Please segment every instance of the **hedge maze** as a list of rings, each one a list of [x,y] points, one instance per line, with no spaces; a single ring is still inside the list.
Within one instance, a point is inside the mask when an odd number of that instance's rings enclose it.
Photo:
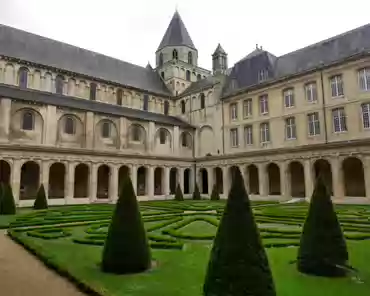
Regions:
[[[215,235],[224,206],[224,201],[163,201],[141,202],[140,206],[142,215],[148,235],[150,246],[155,249],[173,249],[182,250],[189,243],[195,242],[200,243],[211,243]],[[74,244],[96,245],[100,246],[104,244],[114,205],[80,205],[78,206],[55,207],[47,210],[34,211],[18,217],[16,221],[10,224],[10,232],[12,236],[25,235],[36,239],[53,240],[67,240]],[[301,233],[301,229],[309,207],[305,203],[299,204],[258,203],[253,202],[253,210],[265,247],[277,247],[298,246]],[[350,240],[361,240],[370,239],[370,207],[351,205],[337,205],[336,210],[346,238]]]

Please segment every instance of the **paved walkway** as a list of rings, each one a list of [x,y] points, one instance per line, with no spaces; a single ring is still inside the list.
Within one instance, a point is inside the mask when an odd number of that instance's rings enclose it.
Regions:
[[[70,283],[51,270],[44,266],[42,262],[38,261],[34,256],[30,254],[18,244],[14,242],[6,235],[5,231],[0,231],[0,294],[6,296],[85,296],[80,292]]]

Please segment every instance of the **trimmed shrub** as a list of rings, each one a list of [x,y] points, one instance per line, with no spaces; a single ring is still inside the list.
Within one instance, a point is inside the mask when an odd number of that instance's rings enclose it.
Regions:
[[[195,186],[194,191],[192,195],[192,199],[195,200],[201,200],[201,197],[198,185],[197,184],[196,182]]]
[[[37,210],[41,210],[49,208],[48,207],[45,191],[44,186],[45,185],[41,184],[38,190],[36,198],[34,204],[33,208]]]
[[[184,199],[183,194],[181,188],[179,184],[177,184],[175,195],[175,200],[179,201],[183,201]]]
[[[211,253],[205,280],[203,291],[205,296],[222,296],[226,295],[241,296],[247,295],[260,296],[275,296],[276,294],[271,272],[268,261],[251,208],[250,202],[245,188],[244,183],[240,170],[236,168],[224,213],[221,219]]]
[[[16,208],[13,194],[11,186],[7,184],[2,184],[1,187],[2,187],[1,192],[2,197],[0,199],[0,214],[3,215],[12,215],[16,214]]]
[[[298,254],[297,267],[300,272],[320,276],[333,277],[346,276],[346,269],[339,266],[346,266],[349,257],[346,244],[343,233],[333,206],[330,195],[324,183],[323,177],[319,176],[316,181],[315,188],[312,196],[308,214],[303,227]]]
[[[220,200],[220,198],[217,185],[218,184],[214,184],[210,199],[214,201],[219,200]]]
[[[108,231],[107,239],[106,239],[103,252],[101,268],[105,272],[120,274],[135,273],[145,271],[151,267],[151,254],[146,234],[138,204],[131,180],[128,176],[124,182]]]

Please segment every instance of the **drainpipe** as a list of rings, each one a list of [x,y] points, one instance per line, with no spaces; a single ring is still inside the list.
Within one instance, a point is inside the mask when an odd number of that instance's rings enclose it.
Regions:
[[[328,142],[327,129],[327,121],[326,106],[325,93],[324,88],[323,73],[321,69],[320,73],[321,81],[321,87],[323,102],[322,110],[324,119],[324,134],[325,144],[329,143]]]

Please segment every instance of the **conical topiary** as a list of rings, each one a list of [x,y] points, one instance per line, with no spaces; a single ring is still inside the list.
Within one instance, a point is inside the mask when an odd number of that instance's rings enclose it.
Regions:
[[[0,203],[0,214],[5,215],[14,215],[16,212],[16,208],[13,194],[11,186],[7,184],[2,184],[1,187],[2,187],[1,192],[2,198],[1,196]]]
[[[201,200],[201,197],[198,185],[197,184],[196,182],[195,187],[192,195],[192,199],[195,200]]]
[[[268,261],[253,214],[240,170],[238,168],[235,173],[225,209],[218,228],[211,253],[203,289],[204,296],[224,296],[226,295],[239,296],[251,295],[256,296],[275,296],[276,294],[273,280]]]
[[[214,184],[210,199],[214,201],[219,200],[220,200],[220,198],[217,185],[218,184]]]
[[[315,188],[310,203],[308,214],[303,227],[298,254],[297,267],[300,272],[320,276],[334,277],[346,275],[346,266],[349,258],[346,244],[344,236],[332,203],[330,195],[324,183],[323,177],[319,176],[316,181]]]
[[[45,192],[44,186],[45,185],[41,184],[38,190],[36,198],[34,204],[33,208],[37,210],[47,209],[48,207],[48,205]]]
[[[101,268],[105,272],[120,274],[135,273],[141,272],[150,268],[151,264],[151,254],[139,207],[131,180],[128,176],[124,181],[109,228],[103,252]]]
[[[181,188],[179,184],[177,184],[175,195],[175,200],[179,201],[183,201],[184,199],[184,198]]]

